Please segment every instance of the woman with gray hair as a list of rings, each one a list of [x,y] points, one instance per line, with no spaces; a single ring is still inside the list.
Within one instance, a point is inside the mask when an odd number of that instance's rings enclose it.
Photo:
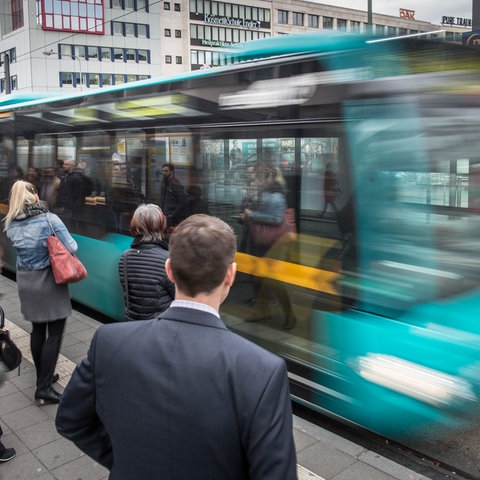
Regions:
[[[120,281],[124,290],[125,312],[125,320],[129,321],[136,320],[144,320],[154,318],[169,307],[174,298],[175,290],[174,284],[169,280],[165,270],[165,262],[168,257],[168,244],[163,238],[167,224],[166,218],[161,209],[156,204],[142,204],[134,212],[130,226],[131,233],[134,237],[131,247],[122,254],[119,263],[119,269]]]

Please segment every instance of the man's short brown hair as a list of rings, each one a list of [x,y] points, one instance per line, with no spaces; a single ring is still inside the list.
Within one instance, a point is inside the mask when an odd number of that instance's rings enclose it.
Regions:
[[[211,293],[223,282],[229,266],[233,262],[236,250],[236,238],[230,226],[220,219],[209,215],[197,214],[189,217],[181,222],[176,228],[170,239],[169,246],[169,255],[172,272],[177,286],[180,290],[191,297],[194,297],[201,293]]]

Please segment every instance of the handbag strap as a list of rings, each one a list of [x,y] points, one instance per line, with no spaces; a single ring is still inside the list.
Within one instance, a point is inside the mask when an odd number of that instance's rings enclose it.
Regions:
[[[51,233],[51,235],[57,236],[55,234],[55,231],[50,220],[49,214],[48,213],[44,214],[46,215],[47,221],[48,222]]]
[[[0,329],[4,329],[5,316],[3,308],[0,305]]]

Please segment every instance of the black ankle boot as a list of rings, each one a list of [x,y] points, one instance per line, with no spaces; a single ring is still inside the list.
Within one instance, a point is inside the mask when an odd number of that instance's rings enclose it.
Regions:
[[[52,404],[57,404],[60,402],[62,395],[51,387],[43,390],[37,389],[35,395],[35,399],[39,405]]]

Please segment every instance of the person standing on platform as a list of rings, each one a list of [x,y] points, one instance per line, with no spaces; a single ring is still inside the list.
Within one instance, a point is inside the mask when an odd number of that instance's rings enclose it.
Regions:
[[[59,433],[72,441],[85,453],[110,470],[110,478],[118,480],[192,479],[199,480],[225,479],[234,480],[296,480],[296,457],[292,431],[291,403],[286,366],[284,360],[228,330],[218,312],[235,279],[236,238],[231,228],[220,219],[205,215],[193,215],[182,222],[171,236],[166,271],[176,287],[175,301],[158,319],[103,325],[95,333],[87,356],[74,371],[57,411],[56,426]]]
[[[174,165],[170,163],[167,163],[162,166],[162,172],[163,180],[160,195],[160,206],[167,218],[167,227],[170,229],[177,226],[186,216],[187,199],[182,183],[175,177],[175,169]]]
[[[58,403],[62,395],[50,386],[59,378],[54,372],[60,350],[65,323],[72,310],[68,285],[58,285],[55,281],[51,267],[46,238],[51,235],[49,220],[56,235],[71,254],[77,252],[77,244],[57,215],[48,212],[47,208],[39,204],[39,197],[35,187],[30,183],[19,180],[12,187],[8,212],[5,218],[5,231],[17,252],[16,267],[16,277],[22,315],[32,323],[32,330],[30,344],[37,377],[35,398],[39,404]]]
[[[4,433],[0,425],[0,462],[6,462],[10,460],[15,457],[16,453],[15,449],[6,447],[1,440]],[[5,380],[6,369],[2,362],[0,362],[0,387]]]
[[[123,253],[119,262],[119,276],[124,291],[125,307],[125,320],[146,320],[156,317],[170,306],[175,294],[175,287],[166,274],[165,263],[168,256],[168,244],[162,237],[166,229],[166,219],[160,208],[153,204],[143,204],[136,209],[133,215],[130,227],[130,231],[134,237],[131,248]]]

